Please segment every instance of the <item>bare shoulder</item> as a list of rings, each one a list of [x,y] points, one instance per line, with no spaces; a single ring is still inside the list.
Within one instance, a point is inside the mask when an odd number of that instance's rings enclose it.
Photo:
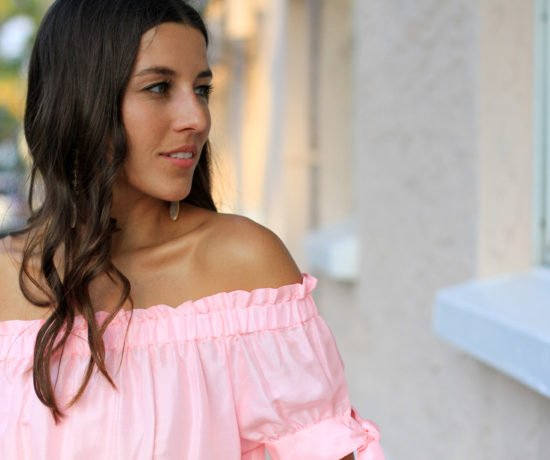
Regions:
[[[258,288],[277,287],[301,282],[301,273],[286,247],[278,236],[270,230],[250,219],[240,216],[228,214],[217,214],[210,219],[204,235],[203,256],[208,266],[208,271],[219,279],[223,279],[224,290],[250,290]]]
[[[20,236],[7,236],[0,238],[0,284],[2,279],[7,272],[11,272],[15,269],[18,269],[22,257],[24,242],[24,238]]]
[[[25,238],[20,236],[8,236],[0,239],[0,321],[16,319],[34,319],[36,313],[35,309],[24,297],[19,287],[19,272],[21,264]]]

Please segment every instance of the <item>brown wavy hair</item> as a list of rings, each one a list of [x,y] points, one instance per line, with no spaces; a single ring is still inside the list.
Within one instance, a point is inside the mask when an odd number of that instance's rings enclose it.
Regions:
[[[143,34],[160,23],[175,22],[190,26],[200,31],[208,44],[208,34],[203,20],[191,6],[180,0],[56,0],[47,12],[39,28],[29,64],[24,130],[32,161],[29,196],[30,218],[21,233],[26,237],[18,283],[25,297],[35,305],[50,308],[52,312],[38,332],[34,351],[33,374],[35,392],[42,403],[51,409],[55,422],[59,423],[63,415],[56,398],[51,372],[53,360],[59,360],[78,314],[87,322],[90,360],[78,391],[68,405],[74,404],[85,390],[95,367],[116,388],[106,367],[103,333],[127,300],[131,302],[129,280],[112,263],[111,242],[118,225],[111,216],[112,188],[126,158],[127,144],[121,113],[121,105]],[[120,296],[116,307],[101,324],[97,321],[89,290],[91,282],[101,275],[108,275],[120,288]],[[190,194],[184,201],[206,209],[216,210],[210,191],[210,148],[207,142],[194,175]]]

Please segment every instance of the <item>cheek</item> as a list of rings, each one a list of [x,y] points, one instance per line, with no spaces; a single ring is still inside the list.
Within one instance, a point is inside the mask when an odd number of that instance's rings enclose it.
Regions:
[[[128,178],[140,173],[143,169],[148,167],[148,162],[151,156],[147,154],[155,149],[152,144],[153,134],[153,128],[152,123],[148,123],[145,117],[138,114],[128,114],[124,120],[124,125],[127,147],[124,169]]]
[[[135,146],[141,146],[147,143],[148,136],[154,128],[154,118],[149,116],[144,110],[134,110],[130,108],[124,112],[124,126],[129,148],[131,149]]]
[[[160,132],[164,123],[162,111],[152,104],[141,99],[139,96],[132,93],[127,96],[122,105],[122,118],[129,146],[134,145],[147,147],[156,140],[161,133]]]

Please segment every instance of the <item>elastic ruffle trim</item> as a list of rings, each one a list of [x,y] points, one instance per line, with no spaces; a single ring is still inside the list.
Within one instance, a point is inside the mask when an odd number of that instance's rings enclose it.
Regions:
[[[149,307],[119,312],[107,329],[104,339],[106,349],[120,349],[127,347],[195,340],[210,339],[251,333],[257,331],[282,329],[301,324],[318,315],[317,309],[310,295],[318,282],[312,275],[304,274],[302,282],[277,288],[261,288],[250,291],[242,291],[222,292],[193,301],[186,301],[175,307],[162,304]],[[16,320],[0,322],[0,360],[16,357],[32,356],[36,335],[45,320],[23,321]],[[89,353],[85,320],[81,317],[76,317],[72,335],[67,344],[65,351],[70,353],[85,354]],[[97,312],[99,322],[107,316],[107,312]],[[131,323],[125,338],[125,331],[131,317]]]

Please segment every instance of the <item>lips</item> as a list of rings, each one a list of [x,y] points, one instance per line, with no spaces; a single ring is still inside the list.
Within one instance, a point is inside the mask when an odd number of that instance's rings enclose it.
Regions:
[[[192,144],[187,145],[182,145],[175,148],[169,151],[161,153],[161,155],[174,158],[188,158],[190,154],[192,157],[196,156],[197,150],[196,146]]]
[[[195,163],[195,159],[197,156],[197,148],[193,145],[183,145],[166,152],[161,153],[161,156],[169,161],[175,166],[182,168],[187,168],[192,167]]]
[[[182,159],[189,159],[193,157],[193,153],[189,152],[179,152],[167,155],[165,155],[171,158]]]

